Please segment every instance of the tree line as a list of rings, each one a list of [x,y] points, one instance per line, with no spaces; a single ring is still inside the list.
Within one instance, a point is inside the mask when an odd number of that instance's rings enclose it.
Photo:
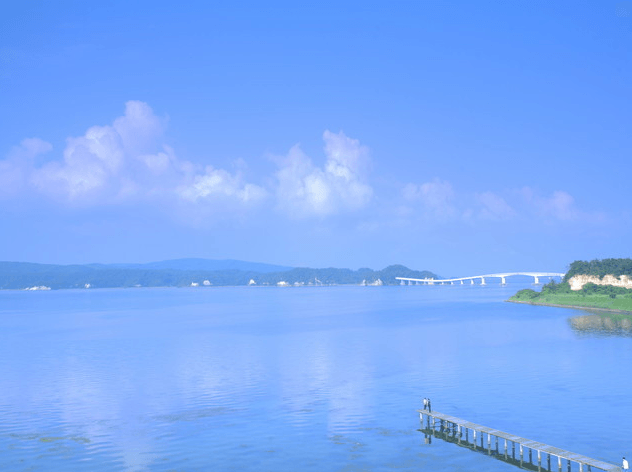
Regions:
[[[609,259],[586,261],[579,260],[572,263],[563,280],[566,282],[576,275],[590,275],[597,276],[601,278],[607,275],[612,275],[616,277],[623,275],[632,276],[632,259],[628,258],[609,258]]]
[[[35,286],[46,286],[53,289],[84,288],[88,283],[91,288],[144,287],[177,287],[190,286],[193,282],[203,286],[205,281],[214,286],[247,285],[252,280],[258,285],[274,285],[283,281],[289,284],[321,285],[374,283],[379,279],[385,285],[396,285],[400,283],[395,277],[427,278],[438,278],[437,274],[427,271],[416,271],[401,265],[393,265],[377,271],[367,268],[356,270],[336,268],[315,269],[309,268],[295,268],[290,270],[266,273],[231,269],[210,271],[203,270],[155,269],[116,268],[104,266],[82,265],[71,265],[67,266],[23,263],[0,262],[0,289],[22,289]]]

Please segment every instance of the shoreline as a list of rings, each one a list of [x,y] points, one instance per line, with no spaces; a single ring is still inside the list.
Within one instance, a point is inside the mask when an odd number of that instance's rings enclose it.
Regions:
[[[566,305],[541,302],[524,301],[507,299],[506,302],[515,303],[534,305],[555,307],[568,308],[578,309],[585,310],[590,310],[601,311],[610,313],[627,315],[632,316],[632,311],[621,310],[604,308],[591,306]]]

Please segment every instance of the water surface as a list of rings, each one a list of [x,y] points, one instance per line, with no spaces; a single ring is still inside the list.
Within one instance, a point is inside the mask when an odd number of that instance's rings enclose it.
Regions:
[[[623,455],[631,455],[632,417],[632,342],[627,326],[573,318],[589,314],[578,310],[502,302],[522,286],[463,286],[266,288],[260,287],[161,289],[75,290],[40,292],[0,291],[0,470],[187,470],[354,471],[417,470],[508,471],[516,468],[439,440],[426,445],[416,412],[424,395],[431,398],[435,410],[617,464]]]

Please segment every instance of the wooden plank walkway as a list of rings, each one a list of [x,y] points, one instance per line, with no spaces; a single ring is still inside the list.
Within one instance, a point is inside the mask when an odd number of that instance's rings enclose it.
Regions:
[[[520,446],[520,456],[523,457],[523,448],[527,448],[538,452],[538,464],[540,461],[541,453],[549,454],[558,458],[558,469],[562,471],[562,459],[568,461],[570,471],[570,462],[578,463],[580,472],[586,470],[597,469],[610,472],[621,472],[621,467],[562,449],[491,428],[473,423],[468,421],[438,412],[431,412],[427,410],[417,410],[420,414],[420,419],[423,425],[425,415],[429,423],[432,418],[433,429],[438,419],[440,423],[445,422],[456,427],[460,435],[465,428],[466,438],[468,429],[473,431],[473,443],[476,444],[476,432],[483,433],[488,435],[488,448],[491,442],[491,437],[500,438],[505,440],[504,450],[506,454],[507,448],[507,440]],[[483,442],[483,434],[481,434],[481,447]],[[588,469],[583,469],[585,465]]]

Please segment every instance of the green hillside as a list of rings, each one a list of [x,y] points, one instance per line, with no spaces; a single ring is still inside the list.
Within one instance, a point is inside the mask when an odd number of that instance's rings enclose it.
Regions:
[[[589,283],[583,286],[582,290],[572,291],[568,282],[574,275],[590,275],[602,278],[606,275],[613,275],[617,277],[624,275],[632,276],[632,259],[603,259],[605,260],[581,261],[573,262],[561,283],[551,282],[543,286],[540,292],[529,289],[520,290],[507,301],[546,305],[556,305],[585,308],[594,308],[632,312],[632,289]]]

